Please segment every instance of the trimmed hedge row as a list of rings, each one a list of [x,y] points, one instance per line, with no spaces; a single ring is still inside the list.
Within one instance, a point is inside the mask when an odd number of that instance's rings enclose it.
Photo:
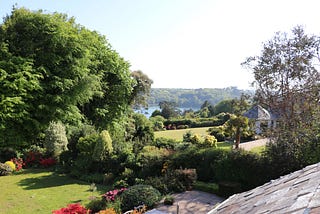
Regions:
[[[164,122],[164,126],[168,127],[168,126],[173,127],[180,128],[178,127],[189,128],[208,127],[213,126],[218,126],[222,125],[226,122],[226,118],[224,118],[220,119],[215,117],[213,118],[205,118],[187,119],[177,119],[167,120]]]

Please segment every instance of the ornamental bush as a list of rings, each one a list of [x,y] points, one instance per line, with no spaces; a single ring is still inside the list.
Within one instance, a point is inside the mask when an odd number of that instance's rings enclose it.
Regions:
[[[214,136],[208,135],[206,135],[203,143],[203,146],[208,147],[212,147],[217,148],[217,140]]]
[[[13,171],[17,170],[16,169],[16,167],[14,163],[15,162],[10,161],[6,161],[5,164],[9,166],[12,170]]]
[[[65,126],[60,122],[50,122],[49,126],[45,133],[45,137],[44,146],[49,154],[55,156],[53,157],[58,157],[63,151],[67,150],[67,146],[68,142],[66,134]]]
[[[149,185],[143,185],[139,184],[141,185],[136,185],[132,186],[122,193],[121,197],[122,199],[122,211],[127,211],[132,209],[137,206],[141,205],[145,205],[149,208],[152,208],[160,199],[161,194],[158,190]]]
[[[9,174],[12,173],[12,169],[7,164],[1,163],[0,164],[0,176],[4,176]]]

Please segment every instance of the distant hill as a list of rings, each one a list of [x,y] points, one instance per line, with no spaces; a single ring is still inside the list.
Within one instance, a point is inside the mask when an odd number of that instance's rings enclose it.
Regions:
[[[152,88],[151,91],[150,97],[148,101],[149,106],[158,106],[160,101],[172,101],[177,103],[178,107],[185,108],[200,108],[203,103],[207,100],[213,105],[214,105],[223,100],[228,99],[239,98],[243,93],[253,95],[255,91],[247,90],[241,90],[236,87],[229,87],[227,88],[212,88],[190,89],[166,88]]]

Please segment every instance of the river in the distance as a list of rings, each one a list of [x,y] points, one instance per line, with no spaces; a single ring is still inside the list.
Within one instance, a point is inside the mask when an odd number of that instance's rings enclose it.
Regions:
[[[155,110],[161,110],[159,106],[151,106],[146,109],[144,109],[136,110],[135,112],[143,114],[148,118],[150,117]],[[186,110],[192,109],[193,111],[197,111],[200,109],[198,108],[179,108],[181,107],[177,108],[181,110],[181,112],[182,112]]]

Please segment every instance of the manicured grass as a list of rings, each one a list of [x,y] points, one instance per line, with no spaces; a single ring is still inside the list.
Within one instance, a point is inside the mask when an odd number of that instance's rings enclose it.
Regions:
[[[200,136],[204,136],[208,135],[207,130],[211,127],[203,127],[201,128],[193,128],[185,129],[173,130],[159,131],[155,132],[155,138],[160,138],[160,137],[181,141],[183,140],[183,136],[186,132],[190,131],[194,134],[199,134]],[[218,142],[218,147],[222,149],[231,149],[232,145],[232,143],[228,142]]]
[[[211,127],[200,127],[202,128],[197,128],[181,129],[173,130],[159,131],[155,132],[155,138],[159,138],[162,137],[176,140],[181,141],[183,140],[183,136],[186,132],[190,131],[194,134],[198,134],[202,136],[204,136],[208,135],[207,130]]]
[[[79,181],[71,178],[65,175],[57,174],[47,170],[39,169],[27,169],[19,173],[7,176],[0,176],[0,213],[12,214],[31,213],[52,213],[52,210],[56,210],[62,207],[66,207],[70,203],[80,203],[84,206],[90,202],[89,197],[96,196],[98,197],[106,191],[102,186],[97,185],[97,191],[95,192],[90,191],[90,184],[85,182]]]

